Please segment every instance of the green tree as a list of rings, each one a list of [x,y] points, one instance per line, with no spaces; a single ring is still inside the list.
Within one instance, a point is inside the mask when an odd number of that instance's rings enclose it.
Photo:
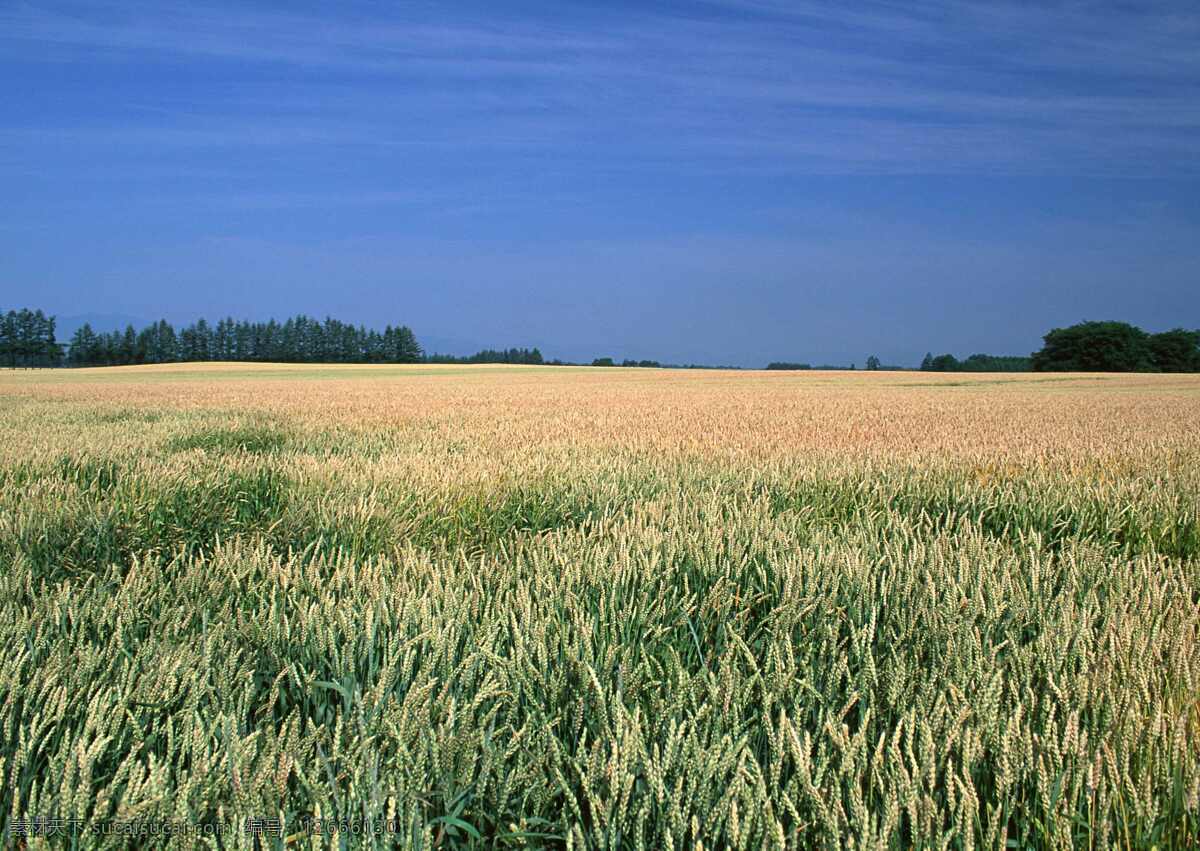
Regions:
[[[16,312],[15,319],[16,326],[15,345],[15,366],[30,366],[37,349],[37,321],[34,313],[26,308]]]
[[[1029,357],[1017,356],[998,356],[979,353],[971,355],[959,363],[959,370],[966,372],[1027,372],[1031,370],[1031,362]]]
[[[411,329],[406,326],[395,328],[388,326],[385,330],[383,337],[383,347],[384,359],[393,363],[416,363],[421,361],[424,353]]]
[[[1200,331],[1188,331],[1181,328],[1177,328],[1166,332],[1150,335],[1148,342],[1153,363],[1159,371],[1171,373],[1200,372]]]
[[[46,315],[42,310],[12,310],[0,317],[0,364],[11,367],[57,366],[61,360],[61,349],[55,338],[55,317]]]
[[[1155,370],[1149,336],[1139,328],[1124,322],[1107,321],[1103,322],[1085,322],[1064,328],[1055,328],[1044,336],[1044,347],[1032,355],[1032,367],[1036,371],[1127,372]]]
[[[94,332],[88,323],[84,323],[72,336],[68,344],[67,360],[69,364],[79,366],[89,364],[94,356],[95,340]]]
[[[937,372],[952,372],[959,371],[960,367],[959,361],[951,354],[946,353],[930,359],[929,367],[922,366],[922,368]]]
[[[163,318],[154,326],[153,341],[152,347],[154,362],[163,363],[172,362],[179,359],[178,342],[174,328]]]
[[[234,335],[235,323],[231,317],[218,320],[212,331],[212,348],[209,356],[214,360],[221,361],[230,361],[235,359],[234,352]]]
[[[361,325],[354,326],[329,317],[322,323],[300,314],[280,325],[273,319],[263,324],[224,318],[211,326],[203,317],[177,332],[165,319],[138,330],[131,325],[120,331],[97,333],[86,323],[75,332],[70,343],[69,363],[75,366],[208,360],[365,363],[374,362],[417,363],[425,356],[413,331],[408,326],[388,327],[384,334]],[[55,340],[55,318],[40,311],[12,310],[0,316],[0,366],[56,366],[62,362],[62,346]],[[540,350],[514,348],[503,352],[483,352],[464,362],[543,363]]]
[[[876,371],[880,369],[881,362],[877,356],[871,354],[866,361],[866,369],[872,371]]]
[[[124,364],[139,363],[138,352],[138,342],[137,333],[130,323],[122,334],[118,357],[119,363]]]
[[[0,317],[0,363],[9,367],[15,367],[18,346],[17,339],[17,311],[11,310],[6,314]]]
[[[213,341],[212,329],[204,318],[200,318],[195,324],[194,328],[195,334],[195,360],[207,361],[212,359]]]
[[[46,316],[39,310],[36,315],[40,321],[39,334],[40,355],[43,365],[52,367],[61,365],[63,355],[61,346],[57,341],[55,335],[56,320],[54,316]]]

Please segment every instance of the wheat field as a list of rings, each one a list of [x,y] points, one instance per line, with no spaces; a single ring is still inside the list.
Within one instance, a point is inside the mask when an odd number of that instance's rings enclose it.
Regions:
[[[214,364],[0,373],[0,809],[5,843],[21,847],[309,848],[314,847],[657,849],[1189,847],[1200,839],[1200,376],[785,373],[509,367],[330,367]]]

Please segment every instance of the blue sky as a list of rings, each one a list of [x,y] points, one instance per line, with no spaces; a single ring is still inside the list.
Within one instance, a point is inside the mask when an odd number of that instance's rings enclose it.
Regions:
[[[444,346],[529,345],[569,358],[599,355],[760,365],[768,360],[916,362],[925,351],[1025,353],[1050,326],[1117,317],[1154,329],[1200,326],[1200,11],[1195,2],[828,2],[768,0],[693,2],[288,3],[0,2],[0,306],[40,306],[64,316],[94,314],[186,320],[199,315],[263,318],[301,312],[379,325],[401,321]]]

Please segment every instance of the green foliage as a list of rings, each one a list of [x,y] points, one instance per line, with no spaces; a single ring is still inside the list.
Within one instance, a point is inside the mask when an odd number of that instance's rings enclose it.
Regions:
[[[1065,328],[1055,328],[1045,335],[1043,348],[1031,356],[1034,371],[1063,371],[1142,372],[1155,370],[1148,334],[1140,329],[1127,323],[1109,321],[1105,322],[1085,322]]]
[[[0,314],[0,365],[11,368],[26,367],[50,367],[60,365],[62,358],[61,346],[55,341],[55,318],[44,314],[41,310],[9,310],[7,314]]]
[[[922,371],[947,372],[1102,371],[1107,372],[1200,372],[1200,331],[1174,330],[1152,335],[1124,322],[1085,322],[1063,329],[1054,329],[1045,336],[1043,349],[1029,357],[973,354],[961,362],[951,354],[925,355],[920,366]]]
[[[961,361],[950,354],[945,354],[935,357],[927,353],[919,368],[924,371],[945,372],[1027,372],[1032,370],[1031,358],[1016,356],[999,356],[976,353]]]
[[[968,372],[1028,372],[1032,370],[1032,363],[1030,357],[1020,356],[1001,356],[982,354],[973,354],[959,363],[959,371]]]
[[[943,354],[936,357],[928,357],[928,362],[922,364],[922,369],[937,372],[952,372],[959,371],[960,367],[959,361],[952,354]]]
[[[97,366],[179,362],[212,361],[332,363],[416,363],[423,359],[423,352],[410,328],[388,326],[382,333],[328,318],[323,323],[300,314],[280,324],[273,320],[263,323],[222,319],[212,326],[203,318],[177,332],[164,319],[138,332],[130,325],[124,331],[98,334],[86,323],[77,330],[70,343],[68,362],[76,366]]]
[[[808,370],[812,368],[809,364],[805,363],[783,362],[772,362],[767,365],[766,369],[773,371],[783,371]]]
[[[499,350],[485,349],[473,355],[462,357],[447,355],[435,354],[425,357],[424,362],[435,363],[489,364],[493,363],[506,364],[540,365],[546,363],[539,349],[535,347],[531,349],[521,348],[511,348],[507,350]]]
[[[1152,360],[1159,371],[1167,373],[1185,373],[1200,372],[1200,331],[1189,331],[1178,328],[1149,336],[1149,345]]]

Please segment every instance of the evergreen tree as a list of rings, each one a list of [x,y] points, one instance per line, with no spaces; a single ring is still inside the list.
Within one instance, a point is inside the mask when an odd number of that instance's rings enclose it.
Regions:
[[[179,359],[178,341],[174,329],[165,319],[161,319],[155,327],[154,340],[154,351],[156,362],[162,363],[173,362]]]
[[[18,344],[17,321],[17,314],[15,310],[11,310],[0,318],[0,362],[11,368],[17,365]]]
[[[245,320],[236,324],[233,334],[233,350],[231,359],[238,361],[251,361],[255,359],[251,343],[253,338],[253,325]]]
[[[71,337],[67,362],[74,366],[110,365],[210,360],[369,363],[417,363],[425,356],[412,330],[406,326],[388,327],[384,333],[328,318],[321,323],[302,314],[280,323],[273,319],[265,323],[237,321],[227,317],[210,326],[203,317],[177,333],[165,319],[138,330],[131,325],[120,331],[98,333],[86,322]],[[57,366],[63,361],[62,347],[55,338],[55,318],[40,311],[12,310],[0,315],[0,366]],[[541,353],[536,350],[515,349],[495,355],[504,362],[541,363]]]
[[[21,309],[9,311],[0,317],[0,365],[11,367],[42,367],[59,365],[62,356],[61,349],[55,338],[55,319],[40,310]]]
[[[118,354],[118,362],[122,364],[131,364],[140,362],[138,358],[137,334],[133,326],[130,324],[126,328],[121,338]]]
[[[68,344],[67,360],[69,364],[80,366],[88,364],[94,355],[95,335],[89,324],[84,322],[73,334]]]
[[[45,316],[39,309],[38,314],[41,318],[40,340],[46,366],[60,366],[63,358],[62,346],[57,341],[55,335],[56,318],[52,316]]]
[[[392,362],[399,363],[417,363],[422,359],[423,351],[411,329],[406,326],[401,326],[395,330],[395,339]]]
[[[204,361],[212,360],[213,341],[211,328],[204,318],[200,318],[194,325],[195,355],[195,360]]]

